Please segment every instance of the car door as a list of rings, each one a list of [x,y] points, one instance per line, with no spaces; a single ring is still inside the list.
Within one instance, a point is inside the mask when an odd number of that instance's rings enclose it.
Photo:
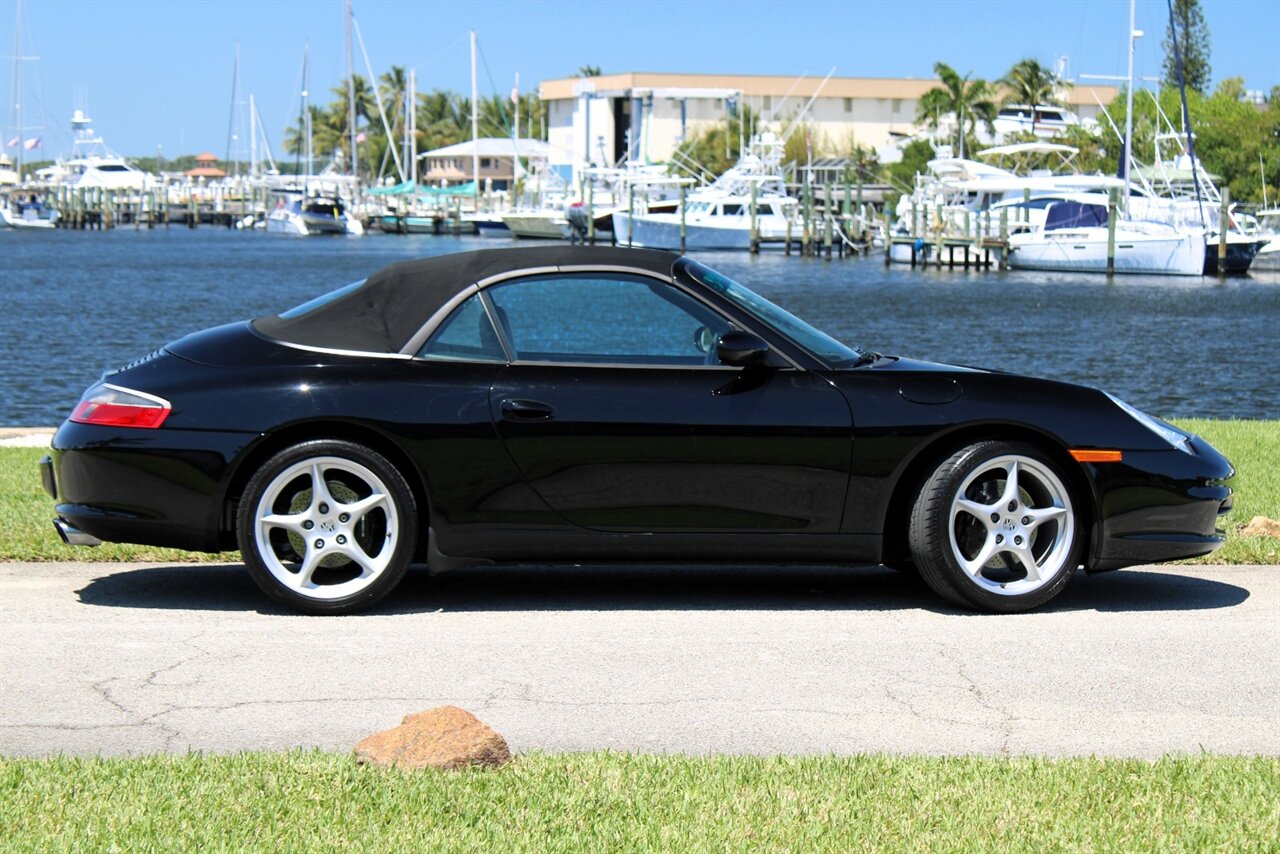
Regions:
[[[490,387],[490,406],[496,429],[517,467],[550,508],[571,523],[588,529],[625,532],[756,531],[837,532],[847,488],[851,441],[851,416],[843,396],[823,377],[794,367],[738,368],[718,363],[714,342],[734,325],[672,282],[624,273],[555,273],[504,282],[482,291],[513,359]]]

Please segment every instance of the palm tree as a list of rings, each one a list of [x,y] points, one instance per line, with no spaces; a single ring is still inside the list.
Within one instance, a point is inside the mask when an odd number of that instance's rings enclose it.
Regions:
[[[382,74],[379,80],[379,91],[391,125],[393,133],[400,131],[404,121],[404,101],[408,86],[408,77],[406,69],[402,66],[392,65],[390,70]]]
[[[938,61],[933,68],[943,85],[926,91],[918,103],[917,122],[923,122],[933,129],[937,128],[941,114],[954,114],[957,124],[959,157],[964,157],[964,138],[973,128],[980,118],[990,131],[996,112],[993,91],[983,79],[970,79],[971,72],[963,77],[947,64]]]
[[[1026,104],[1032,108],[1032,133],[1036,131],[1036,106],[1059,103],[1056,94],[1062,82],[1056,73],[1032,58],[1026,58],[1015,64],[1005,76],[997,81],[1008,90],[1003,103]]]
[[[580,67],[572,77],[584,78],[601,76],[602,73],[600,67],[591,65],[586,65]]]

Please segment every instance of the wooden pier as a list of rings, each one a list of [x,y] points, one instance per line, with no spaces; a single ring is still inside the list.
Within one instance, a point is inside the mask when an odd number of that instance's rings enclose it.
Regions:
[[[266,195],[252,194],[249,198],[208,200],[199,200],[189,193],[186,199],[173,199],[166,187],[141,192],[91,187],[59,187],[50,192],[49,204],[59,212],[58,228],[78,230],[108,230],[118,227],[150,228],[177,225],[193,228],[203,225],[231,228],[251,217],[253,221],[261,221],[267,214]]]

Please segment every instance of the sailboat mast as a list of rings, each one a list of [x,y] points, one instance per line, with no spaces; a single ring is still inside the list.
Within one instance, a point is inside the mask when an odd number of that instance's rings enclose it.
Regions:
[[[308,96],[308,74],[309,42],[305,42],[304,50],[302,99],[305,139],[306,172],[303,183],[304,195],[308,188],[310,176],[313,170],[313,138],[312,117],[309,109]]]
[[[14,105],[14,114],[15,124],[14,133],[18,140],[16,155],[16,168],[19,184],[23,182],[23,154],[25,143],[23,137],[24,131],[22,121],[22,68],[23,64],[22,37],[22,0],[17,0],[15,40]]]
[[[255,178],[259,173],[259,167],[257,145],[256,105],[253,93],[249,94],[249,124],[250,146],[250,175]]]
[[[479,167],[478,144],[478,96],[476,55],[477,51],[475,30],[470,32],[471,65],[471,114],[473,153],[472,157],[473,175],[473,180],[477,200],[479,197]]]
[[[231,97],[231,104],[227,135],[227,144],[226,162],[232,162],[234,157],[235,166],[233,168],[235,178],[239,178],[239,149],[236,132],[238,99],[239,47],[238,39],[235,43],[235,57],[233,67],[233,77]]]
[[[1128,56],[1126,112],[1125,137],[1123,147],[1123,155],[1125,159],[1123,165],[1124,194],[1123,205],[1126,216],[1129,211],[1130,183],[1131,179],[1133,108],[1134,66],[1135,39],[1139,35],[1135,28],[1135,12],[1136,0],[1130,0],[1129,7]]]
[[[351,173],[354,177],[358,177],[358,169],[355,88],[353,70],[352,13],[350,0],[346,0],[345,7],[346,16],[345,21],[348,102],[349,114],[349,126],[351,161]]]
[[[409,170],[410,180],[415,186],[417,182],[417,168],[416,164],[417,158],[416,133],[416,69],[410,69],[409,73],[407,101],[409,136]]]

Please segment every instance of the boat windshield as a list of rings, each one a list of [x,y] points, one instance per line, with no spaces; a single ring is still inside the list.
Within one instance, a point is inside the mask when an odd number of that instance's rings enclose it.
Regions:
[[[676,263],[675,271],[714,291],[754,316],[759,317],[794,344],[834,368],[851,367],[865,363],[861,350],[847,346],[726,276],[691,259],[685,258]]]
[[[366,280],[362,279],[317,297],[284,312],[280,313],[279,317],[286,319],[292,319],[300,317],[326,305],[352,292],[364,284]]]

